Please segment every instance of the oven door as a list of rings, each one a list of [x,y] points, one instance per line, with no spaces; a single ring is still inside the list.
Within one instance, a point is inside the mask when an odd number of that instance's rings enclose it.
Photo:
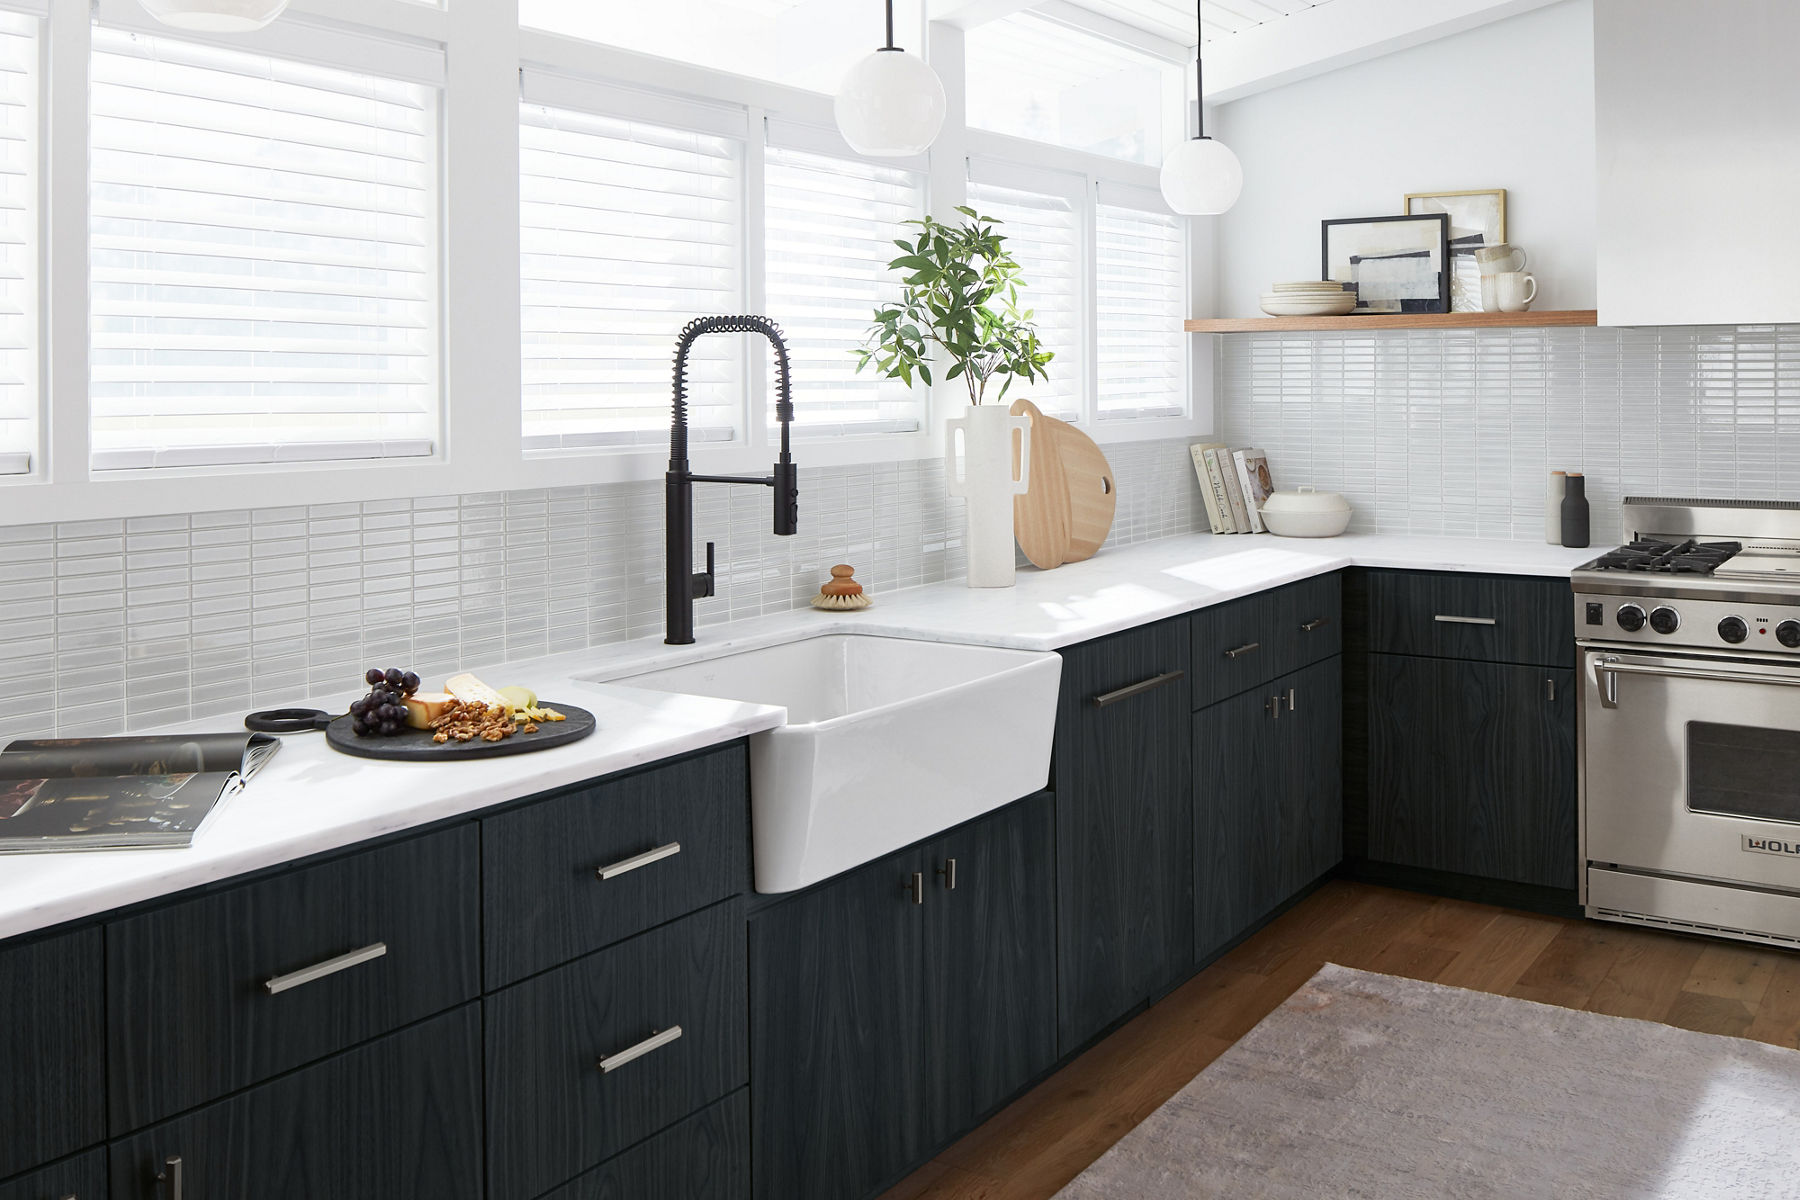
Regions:
[[[1755,658],[1644,654],[1621,649],[1588,648],[1583,651],[1582,752],[1585,855],[1589,863],[1800,892],[1800,663]]]

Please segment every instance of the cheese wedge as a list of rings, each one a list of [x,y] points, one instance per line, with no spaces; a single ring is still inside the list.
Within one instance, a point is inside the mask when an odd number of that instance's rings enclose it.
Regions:
[[[514,713],[516,706],[499,693],[471,674],[466,673],[449,679],[446,683],[445,690],[450,696],[467,703],[480,703],[492,708],[503,709],[509,716]]]
[[[404,698],[407,713],[406,724],[410,727],[418,729],[429,729],[432,721],[443,714],[453,697],[446,693],[430,694],[418,693]]]

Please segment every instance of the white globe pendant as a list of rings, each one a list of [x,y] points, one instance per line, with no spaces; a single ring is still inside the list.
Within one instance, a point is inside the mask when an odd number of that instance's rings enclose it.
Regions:
[[[1185,141],[1166,155],[1161,171],[1160,186],[1165,200],[1178,215],[1217,215],[1230,209],[1238,199],[1243,185],[1243,171],[1238,158],[1227,146],[1208,137],[1199,137]]]
[[[181,29],[219,33],[248,32],[262,28],[276,19],[287,8],[288,0],[139,0],[150,14],[163,23]]]
[[[947,113],[946,95],[940,78],[926,62],[899,49],[880,49],[866,56],[850,68],[836,96],[834,108],[838,128],[851,147],[860,154],[875,157],[906,157],[924,153],[937,137]]]

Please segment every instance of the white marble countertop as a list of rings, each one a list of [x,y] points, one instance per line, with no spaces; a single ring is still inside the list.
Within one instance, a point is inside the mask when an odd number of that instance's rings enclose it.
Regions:
[[[808,609],[699,629],[697,645],[672,649],[653,638],[534,661],[472,665],[490,683],[530,685],[551,704],[561,700],[594,711],[600,728],[583,742],[526,755],[444,764],[379,762],[336,754],[315,734],[294,735],[244,792],[228,801],[193,846],[185,849],[0,856],[0,939],[41,929],[747,736],[785,723],[785,709],[588,683],[579,677],[606,678],[835,631],[1048,651],[1351,565],[1560,576],[1598,553],[1522,542],[1358,535],[1318,541],[1200,534],[1105,550],[1091,560],[1050,571],[1022,570],[1013,589],[972,590],[957,582],[877,596],[875,607],[857,614],[824,614]],[[355,686],[307,703],[338,711],[364,689]],[[229,723],[214,719],[183,728],[218,729]]]

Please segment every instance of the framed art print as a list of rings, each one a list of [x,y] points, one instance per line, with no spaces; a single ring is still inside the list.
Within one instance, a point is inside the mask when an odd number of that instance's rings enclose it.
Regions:
[[[1406,194],[1403,212],[1408,215],[1422,215],[1441,212],[1450,216],[1451,295],[1453,311],[1481,311],[1480,271],[1474,257],[1474,250],[1506,243],[1506,190],[1501,189]]]
[[[1352,285],[1357,296],[1356,313],[1445,313],[1451,311],[1449,230],[1450,215],[1440,213],[1411,216],[1390,216],[1326,220],[1322,222],[1322,278]]]

